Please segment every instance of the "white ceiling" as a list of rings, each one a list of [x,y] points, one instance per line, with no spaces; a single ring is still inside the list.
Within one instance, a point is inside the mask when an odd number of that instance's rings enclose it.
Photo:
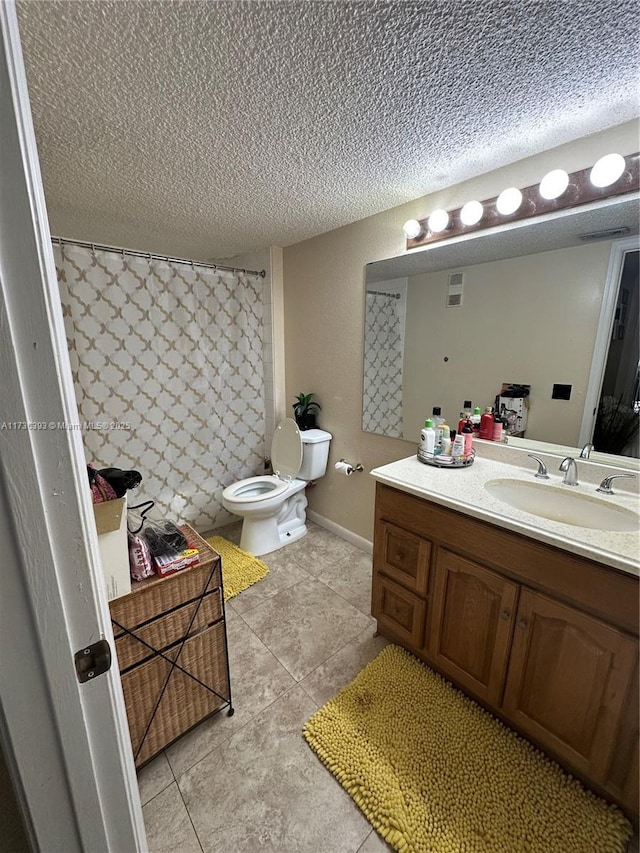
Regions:
[[[544,150],[637,117],[640,5],[634,0],[419,0],[404,2],[325,0],[171,2],[122,0],[20,1],[18,10],[33,113],[52,230],[55,234],[198,259],[227,256],[272,244],[289,245]]]

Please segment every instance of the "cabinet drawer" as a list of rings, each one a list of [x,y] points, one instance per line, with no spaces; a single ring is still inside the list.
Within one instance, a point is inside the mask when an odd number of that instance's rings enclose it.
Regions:
[[[136,766],[143,764],[185,732],[221,706],[229,698],[229,685],[227,673],[224,624],[220,623],[186,640],[180,654],[178,645],[167,655],[176,661],[187,673],[181,671],[159,656],[136,667],[122,676],[122,684]],[[203,685],[214,688],[216,693],[206,689]]]
[[[132,629],[134,636],[124,633],[114,624],[115,645],[120,671],[126,670],[132,665],[150,657],[156,651],[163,650],[184,637],[188,629],[190,634],[222,618],[221,590],[217,589],[203,597],[201,602],[196,600],[170,613],[161,615],[152,621]]]
[[[397,582],[420,595],[426,596],[427,592],[431,543],[388,522],[381,522],[376,531],[376,545],[374,557],[376,571],[380,571]]]
[[[185,603],[200,596],[205,592],[211,592],[220,586],[220,557],[216,557],[164,578],[153,577],[135,584],[130,594],[109,603],[112,620],[131,630],[135,627],[156,617],[158,614],[173,610]]]
[[[375,574],[373,579],[372,598],[372,614],[377,619],[379,631],[384,635],[387,631],[414,650],[422,647],[425,623],[426,605],[424,600],[400,585],[382,575]]]

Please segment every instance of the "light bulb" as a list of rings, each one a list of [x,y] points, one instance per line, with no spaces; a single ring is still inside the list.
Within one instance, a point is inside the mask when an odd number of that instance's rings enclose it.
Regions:
[[[590,175],[590,179],[592,184],[597,187],[606,187],[616,182],[621,176],[625,169],[625,159],[619,154],[613,153],[604,156],[597,161],[591,170]]]
[[[521,205],[523,196],[520,190],[514,187],[510,187],[510,188],[503,190],[498,197],[496,203],[496,207],[499,213],[503,215],[510,215],[516,212]]]
[[[449,214],[443,209],[438,209],[431,214],[428,219],[428,226],[431,232],[436,233],[444,231],[447,227],[449,220]]]
[[[422,227],[419,221],[415,219],[410,219],[404,223],[403,228],[404,233],[407,239],[414,239],[418,237],[422,230]]]
[[[539,190],[540,195],[544,198],[550,200],[556,199],[564,193],[567,188],[569,179],[567,172],[561,169],[557,169],[550,172],[544,176],[540,183]]]
[[[470,226],[479,222],[483,215],[484,211],[483,205],[478,201],[474,200],[466,203],[461,209],[460,218],[463,224]]]

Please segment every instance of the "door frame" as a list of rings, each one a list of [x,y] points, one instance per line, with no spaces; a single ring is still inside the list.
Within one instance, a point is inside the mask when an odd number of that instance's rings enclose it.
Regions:
[[[15,9],[13,0],[0,2],[0,182],[0,508],[0,534],[3,551],[0,600],[0,740],[33,849],[100,852],[146,850],[146,838],[117,662],[105,675],[81,685],[75,671],[73,652],[102,638],[114,645],[80,431],[65,426],[78,421],[76,404]]]
[[[638,235],[618,240],[612,243],[595,340],[592,361],[585,398],[585,404],[579,436],[578,445],[582,447],[592,440],[600,397],[603,384],[618,293],[626,254],[631,251],[637,251],[640,247]]]

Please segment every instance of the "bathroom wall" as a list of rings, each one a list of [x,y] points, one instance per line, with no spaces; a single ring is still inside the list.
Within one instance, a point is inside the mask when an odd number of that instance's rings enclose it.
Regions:
[[[365,264],[405,253],[402,225],[408,218],[422,218],[435,208],[455,209],[472,198],[487,199],[511,185],[522,187],[534,184],[550,169],[560,167],[573,171],[591,166],[598,157],[615,150],[624,155],[638,151],[638,123],[634,121],[546,152],[371,217],[284,249],[284,309],[286,396],[289,403],[299,391],[314,391],[323,406],[318,425],[333,434],[327,474],[308,494],[310,509],[335,525],[369,541],[372,537],[375,481],[366,473],[376,466],[414,454],[416,443],[361,432]],[[365,472],[346,478],[334,470],[333,464],[341,457],[364,464]]]
[[[405,419],[405,436],[410,437],[435,405],[441,406],[444,418],[455,428],[464,400],[471,399],[478,407],[491,406],[503,383],[531,385],[526,438],[575,446],[580,430],[610,252],[611,240],[454,269],[465,274],[462,306],[447,307],[448,270],[410,278],[407,312],[407,338],[410,343],[405,349],[403,414]],[[553,383],[572,385],[571,400],[552,400]]]

